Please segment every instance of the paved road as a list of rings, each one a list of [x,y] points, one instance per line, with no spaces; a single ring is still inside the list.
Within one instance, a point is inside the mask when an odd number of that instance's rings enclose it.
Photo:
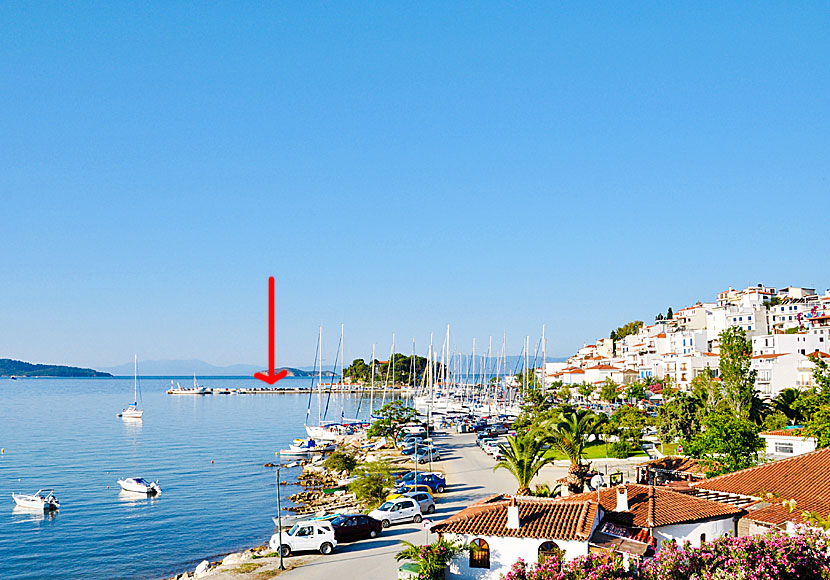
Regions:
[[[440,469],[446,472],[448,483],[447,491],[440,495],[435,514],[428,517],[432,521],[438,521],[451,515],[475,501],[495,493],[516,491],[516,480],[505,470],[493,471],[494,461],[476,446],[474,434],[435,435],[435,443],[440,449],[443,461],[434,465],[434,469]],[[428,535],[421,524],[401,524],[388,528],[376,539],[339,545],[334,554],[316,559],[281,575],[279,580],[318,580],[322,579],[343,580],[361,579],[368,580],[388,580],[396,578],[398,564],[393,556],[400,550],[400,539],[419,544],[424,543]]]

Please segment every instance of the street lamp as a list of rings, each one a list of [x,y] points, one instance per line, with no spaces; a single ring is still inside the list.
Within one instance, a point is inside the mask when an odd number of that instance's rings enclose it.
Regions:
[[[427,445],[426,448],[428,454],[429,460],[429,471],[431,472],[433,471],[432,466],[432,446],[431,444],[433,440],[430,436],[424,440]]]
[[[285,570],[283,561],[282,538],[281,511],[280,486],[280,469],[284,466],[280,465],[276,467],[276,479],[278,510],[277,520],[279,539],[279,557],[280,559],[279,570]]]

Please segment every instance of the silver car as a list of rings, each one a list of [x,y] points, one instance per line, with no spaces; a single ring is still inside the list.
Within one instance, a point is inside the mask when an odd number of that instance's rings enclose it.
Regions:
[[[402,497],[408,497],[413,499],[419,504],[421,513],[427,514],[431,514],[435,512],[435,505],[433,497],[429,493],[422,491],[418,491],[405,493]]]

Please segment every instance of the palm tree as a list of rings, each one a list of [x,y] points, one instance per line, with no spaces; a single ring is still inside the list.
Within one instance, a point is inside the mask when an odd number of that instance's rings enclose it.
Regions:
[[[551,430],[549,435],[552,446],[566,455],[570,462],[567,479],[568,486],[570,493],[578,493],[582,491],[582,481],[580,474],[583,470],[584,447],[587,442],[588,437],[596,433],[603,419],[585,408],[561,413],[558,419],[547,427]]]
[[[503,457],[494,465],[494,471],[499,468],[504,468],[511,472],[518,482],[517,495],[530,495],[530,483],[544,465],[553,462],[552,458],[545,457],[546,445],[546,439],[537,431],[532,429],[526,433],[507,437],[507,444],[500,444],[499,448]]]
[[[784,413],[793,424],[799,424],[803,422],[804,418],[800,410],[795,408],[795,404],[798,400],[801,394],[800,390],[793,388],[784,388],[773,401],[773,405],[775,409]]]

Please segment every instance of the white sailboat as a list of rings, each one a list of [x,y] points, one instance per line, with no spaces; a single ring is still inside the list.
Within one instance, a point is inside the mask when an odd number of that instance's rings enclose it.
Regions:
[[[135,355],[134,366],[134,402],[122,410],[123,411],[117,415],[124,419],[142,419],[143,413],[144,411],[138,407],[138,394],[137,371],[137,355]]]

